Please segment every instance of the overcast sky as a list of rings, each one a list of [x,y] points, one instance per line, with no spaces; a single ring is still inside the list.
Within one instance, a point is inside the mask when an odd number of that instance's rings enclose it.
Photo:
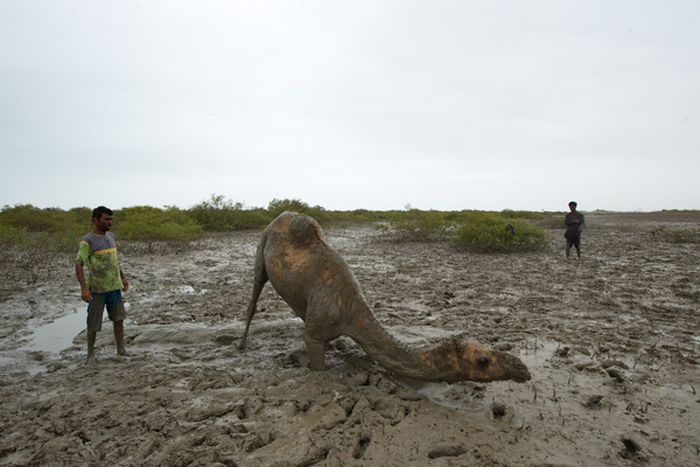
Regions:
[[[569,199],[578,200],[580,209],[644,210],[700,208],[700,1],[570,1],[383,1],[196,1],[0,0],[0,205],[28,203],[43,207],[166,205],[188,208],[215,193],[248,206],[266,206],[272,198],[295,198],[331,209],[401,209],[408,205],[423,209],[490,209],[565,210]]]

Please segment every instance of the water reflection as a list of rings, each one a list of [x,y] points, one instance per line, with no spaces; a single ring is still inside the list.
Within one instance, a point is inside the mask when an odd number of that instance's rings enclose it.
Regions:
[[[30,351],[35,351],[58,352],[72,345],[73,338],[83,330],[86,326],[86,319],[87,315],[84,307],[67,315],[57,319],[50,323],[35,328],[28,344],[22,349]]]

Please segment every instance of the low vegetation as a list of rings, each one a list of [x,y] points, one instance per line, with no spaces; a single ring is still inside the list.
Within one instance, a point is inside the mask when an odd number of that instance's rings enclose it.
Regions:
[[[118,212],[118,222],[115,229],[124,240],[150,241],[185,242],[196,240],[201,236],[203,229],[187,212],[174,207],[169,207],[162,209],[146,206],[137,206],[123,209]]]
[[[192,207],[188,212],[190,217],[206,231],[219,232],[262,228],[268,224],[270,219],[269,213],[264,209],[245,209],[241,203],[235,203],[226,199],[220,195],[212,195],[209,200],[206,200]]]
[[[677,244],[700,244],[700,230],[694,229],[669,229],[664,227],[660,227],[652,231],[653,238],[660,241]]]
[[[331,211],[319,206],[312,206],[298,199],[273,199],[266,208],[249,208],[218,195],[212,196],[188,209],[173,207],[134,206],[115,211],[114,233],[123,241],[135,241],[150,244],[166,242],[184,244],[199,239],[205,232],[224,232],[263,228],[282,211],[291,210],[308,214],[324,225],[343,223],[373,223],[378,225],[390,241],[450,242],[455,248],[477,252],[511,252],[535,250],[544,246],[547,234],[546,229],[554,214],[514,211],[491,212],[475,211],[426,211],[410,208],[392,211],[372,211],[359,209],[351,211]],[[72,252],[83,235],[91,229],[90,219],[91,209],[86,207],[74,208],[66,211],[54,208],[41,209],[30,205],[17,205],[0,208],[0,246],[40,252]],[[556,214],[557,221],[561,225],[561,214]]]
[[[85,233],[86,225],[85,219],[90,219],[90,210],[86,208],[74,208],[67,211],[53,208],[42,209],[29,205],[19,205],[12,207],[7,206],[0,210],[0,246],[4,247],[13,246],[19,246],[24,249],[61,251],[65,251],[75,248],[76,240],[80,235]]]
[[[538,223],[545,218],[542,213],[509,211],[495,212],[473,211],[444,212],[440,211],[422,211],[413,209],[402,212],[394,212],[389,215],[388,221],[380,226],[390,239],[397,241],[419,241],[423,242],[440,241],[448,241],[456,248],[461,250],[482,253],[505,253],[541,250],[547,245],[548,232]],[[562,215],[559,215],[560,224]]]
[[[405,211],[395,211],[386,213],[386,222],[381,223],[379,227],[388,238],[395,241],[413,241],[426,242],[446,240],[449,236],[455,225],[452,219],[447,216],[447,213],[436,211],[423,211],[415,209],[410,209]]]
[[[527,220],[507,218],[502,215],[484,214],[464,223],[458,227],[452,239],[453,245],[459,249],[481,253],[507,253],[543,250],[546,246],[548,241],[548,233],[542,228]]]

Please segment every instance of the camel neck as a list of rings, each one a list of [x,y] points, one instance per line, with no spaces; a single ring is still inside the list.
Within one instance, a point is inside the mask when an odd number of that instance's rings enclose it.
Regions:
[[[365,352],[383,366],[395,374],[423,380],[438,380],[445,379],[447,375],[442,375],[440,371],[432,365],[431,351],[418,351],[401,342],[387,331],[376,319],[366,302],[363,300],[354,306],[351,322],[347,323],[345,333],[359,344]]]

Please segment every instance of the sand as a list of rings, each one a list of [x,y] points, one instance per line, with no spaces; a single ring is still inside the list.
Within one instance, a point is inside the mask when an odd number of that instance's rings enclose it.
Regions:
[[[522,384],[511,382],[442,384],[407,381],[387,373],[346,337],[332,342],[327,352],[328,371],[310,372],[303,348],[301,323],[267,284],[244,351],[236,350],[252,285],[253,258],[260,232],[250,232],[211,236],[186,249],[144,244],[123,244],[122,264],[131,281],[126,328],[128,357],[117,358],[110,322],[98,336],[97,368],[85,367],[84,308],[72,267],[72,255],[59,256],[39,271],[9,257],[2,264],[0,352],[0,465],[21,465],[430,466],[498,465],[507,466],[700,465],[700,287],[700,255],[697,244],[666,242],[657,229],[700,229],[700,219],[645,215],[589,215],[583,238],[583,260],[565,260],[563,230],[552,230],[550,245],[545,252],[511,255],[483,255],[457,252],[444,243],[388,243],[372,225],[326,228],[327,239],[349,262],[379,320],[403,341],[421,347],[458,332],[518,355],[530,368],[533,380]]]

